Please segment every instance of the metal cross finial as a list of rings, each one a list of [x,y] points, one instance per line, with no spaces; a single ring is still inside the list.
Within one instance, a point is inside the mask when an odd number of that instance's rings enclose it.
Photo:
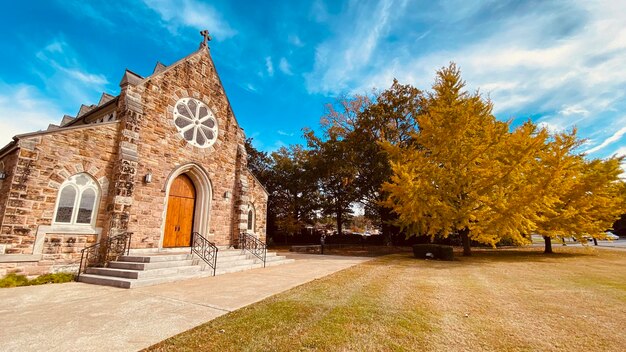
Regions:
[[[200,45],[200,47],[207,47],[208,43],[206,43],[212,39],[210,35],[208,30],[203,30],[199,33],[204,37],[202,42]]]

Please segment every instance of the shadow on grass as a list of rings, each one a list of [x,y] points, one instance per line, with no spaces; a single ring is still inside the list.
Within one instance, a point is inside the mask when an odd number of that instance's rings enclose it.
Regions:
[[[455,248],[455,257],[453,261],[429,260],[414,257],[412,253],[398,253],[382,257],[361,265],[392,265],[404,267],[411,267],[420,268],[422,263],[434,269],[445,269],[455,267],[494,265],[498,263],[521,263],[525,262],[532,263],[547,263],[580,258],[590,258],[597,257],[600,253],[584,248],[571,248],[558,250],[551,254],[543,254],[543,248],[488,249],[473,249],[471,257],[463,257],[461,248]]]

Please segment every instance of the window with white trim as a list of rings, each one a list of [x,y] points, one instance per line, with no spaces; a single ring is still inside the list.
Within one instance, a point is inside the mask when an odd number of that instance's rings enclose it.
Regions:
[[[187,142],[199,148],[207,148],[213,145],[217,139],[218,133],[217,121],[212,111],[202,102],[193,98],[182,98],[175,104],[173,115],[174,123],[178,131]]]
[[[85,173],[80,173],[72,176],[61,185],[55,211],[54,220],[54,224],[77,225],[94,225],[97,212],[97,207],[100,193],[98,184],[92,177]]]

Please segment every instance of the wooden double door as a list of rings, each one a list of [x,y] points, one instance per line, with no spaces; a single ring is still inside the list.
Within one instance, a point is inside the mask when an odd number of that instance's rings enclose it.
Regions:
[[[182,173],[172,183],[169,193],[163,247],[187,247],[191,245],[191,239],[194,217],[196,192],[193,183],[189,177]]]

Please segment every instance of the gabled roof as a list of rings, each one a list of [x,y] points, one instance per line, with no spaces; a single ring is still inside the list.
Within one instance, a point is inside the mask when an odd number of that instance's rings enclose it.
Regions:
[[[152,74],[158,73],[166,69],[167,67],[167,66],[158,61],[157,62],[154,69]]]
[[[77,114],[77,118],[82,116],[86,114],[96,108],[98,106],[91,104],[93,105],[86,106],[88,105],[81,104],[81,106]]]
[[[100,99],[98,103],[98,107],[99,107],[115,98],[115,96],[108,94],[103,92]]]
[[[76,118],[73,117],[68,115],[64,115],[60,124],[60,126],[64,126],[64,125],[68,124]]]
[[[143,77],[133,72],[128,69],[126,69],[121,81],[120,80],[119,86],[123,86],[127,84],[136,85],[141,83],[144,79]]]

